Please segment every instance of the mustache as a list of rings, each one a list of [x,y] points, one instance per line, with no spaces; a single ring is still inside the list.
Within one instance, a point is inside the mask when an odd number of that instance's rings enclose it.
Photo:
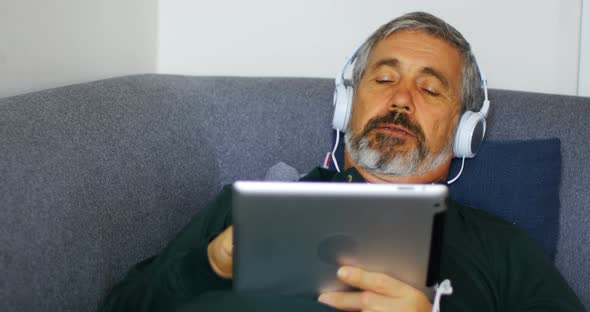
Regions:
[[[387,124],[399,125],[405,128],[411,132],[415,135],[419,142],[425,142],[425,136],[423,131],[421,127],[410,119],[406,113],[394,112],[390,112],[389,114],[382,116],[376,117],[370,120],[367,124],[363,132],[363,136],[367,135],[370,131],[382,125]]]

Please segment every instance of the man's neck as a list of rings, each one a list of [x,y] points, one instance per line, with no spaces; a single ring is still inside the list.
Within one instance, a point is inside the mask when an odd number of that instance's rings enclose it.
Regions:
[[[368,172],[356,164],[350,157],[348,151],[345,151],[345,168],[347,169],[353,167],[357,170],[366,181],[370,183],[387,183],[420,184],[439,183],[447,181],[451,163],[451,159],[435,169],[435,170],[429,172],[421,175],[411,176],[396,176],[376,174]]]

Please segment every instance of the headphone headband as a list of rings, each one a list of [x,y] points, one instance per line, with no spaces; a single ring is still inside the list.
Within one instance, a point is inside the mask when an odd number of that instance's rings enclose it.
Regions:
[[[365,43],[363,43],[355,49],[355,50],[350,56],[346,58],[344,65],[343,65],[341,70],[337,76],[336,77],[335,82],[336,86],[343,85],[345,81],[345,80],[344,76],[348,67],[349,66],[353,64],[357,57],[360,51],[364,44]]]
[[[483,91],[484,96],[484,100],[481,108],[479,112],[484,116],[487,117],[488,112],[490,103],[488,96],[487,79],[485,74],[477,59],[473,53],[474,52],[471,52],[473,56],[475,62],[480,76],[482,86],[481,87]]]

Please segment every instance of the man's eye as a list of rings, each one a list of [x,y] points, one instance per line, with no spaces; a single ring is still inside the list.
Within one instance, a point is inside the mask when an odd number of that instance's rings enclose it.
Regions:
[[[376,82],[380,84],[390,83],[394,81],[391,79],[376,79]]]
[[[433,90],[431,90],[426,88],[422,89],[428,94],[432,96],[436,96],[440,95],[439,93]]]

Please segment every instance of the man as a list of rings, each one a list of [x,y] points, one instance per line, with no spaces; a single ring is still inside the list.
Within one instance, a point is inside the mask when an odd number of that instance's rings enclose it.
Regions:
[[[393,183],[433,183],[447,181],[453,154],[453,142],[461,114],[466,110],[478,110],[482,99],[477,67],[468,43],[459,32],[438,18],[425,13],[410,13],[382,26],[361,47],[353,73],[354,96],[352,117],[346,131],[345,172],[339,173],[317,168],[301,180],[310,181]],[[211,205],[192,219],[190,223],[159,255],[139,263],[106,299],[102,311],[228,311],[232,310],[249,311],[326,311],[332,308],[347,311],[430,311],[433,306],[426,295],[393,277],[352,267],[343,267],[338,270],[338,277],[343,283],[356,287],[359,291],[321,294],[317,301],[267,294],[238,294],[231,291],[233,245],[230,192],[227,186]],[[451,279],[455,293],[442,301],[442,311],[584,311],[582,305],[550,261],[514,226],[484,213],[452,203],[447,214],[439,280]]]

